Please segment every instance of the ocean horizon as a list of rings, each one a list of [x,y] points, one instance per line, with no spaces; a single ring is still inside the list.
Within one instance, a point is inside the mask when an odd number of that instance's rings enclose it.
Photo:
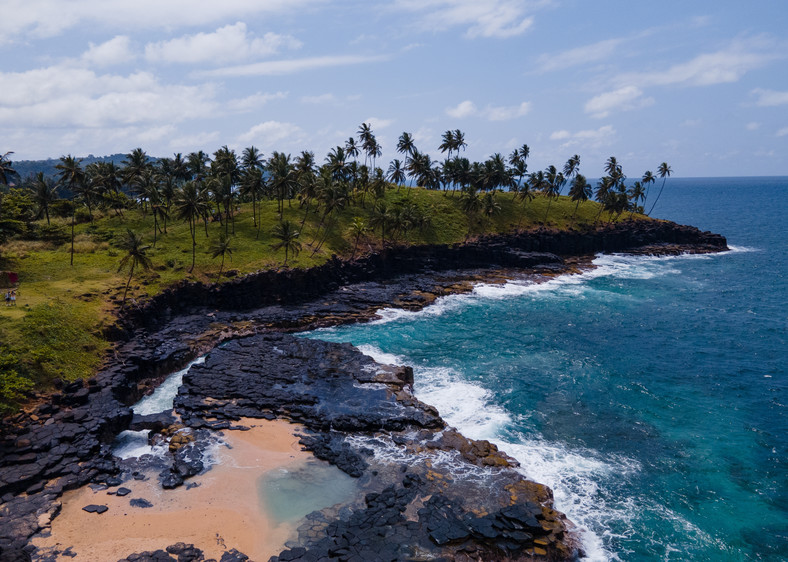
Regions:
[[[575,523],[589,560],[785,560],[788,556],[788,375],[785,358],[788,269],[783,196],[788,196],[788,176],[669,179],[652,215],[726,235],[731,251],[716,254],[657,257],[601,254],[594,259],[594,268],[579,275],[563,275],[539,284],[515,280],[503,285],[479,284],[471,294],[448,296],[419,312],[384,309],[377,321],[314,331],[309,337],[352,343],[381,362],[412,365],[417,397],[437,407],[443,417],[469,437],[490,440],[519,461],[526,476],[553,488],[556,506]],[[648,209],[662,182],[653,183]]]

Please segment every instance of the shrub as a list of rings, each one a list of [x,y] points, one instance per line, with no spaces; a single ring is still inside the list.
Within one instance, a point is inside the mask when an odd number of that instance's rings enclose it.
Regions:
[[[18,364],[19,358],[5,350],[0,353],[0,415],[5,415],[15,412],[18,408],[18,404],[33,387],[34,385],[31,380],[19,374],[15,368]]]

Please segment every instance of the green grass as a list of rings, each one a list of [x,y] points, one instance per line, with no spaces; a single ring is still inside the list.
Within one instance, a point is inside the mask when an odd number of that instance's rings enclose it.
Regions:
[[[212,259],[208,249],[226,226],[218,222],[208,223],[208,237],[203,222],[197,223],[195,265],[191,273],[192,243],[187,223],[169,220],[166,234],[159,234],[153,247],[153,217],[138,210],[129,210],[122,219],[110,213],[95,213],[94,221],[76,225],[74,265],[70,264],[70,243],[12,240],[0,247],[0,269],[19,272],[17,308],[0,306],[0,369],[0,412],[9,410],[30,385],[46,391],[54,378],[69,380],[92,375],[110,344],[102,337],[102,329],[112,322],[127,281],[127,271],[117,272],[124,252],[117,247],[127,228],[143,236],[151,247],[146,251],[154,266],[148,271],[134,271],[128,298],[135,299],[155,294],[183,278],[210,283],[217,281],[221,258]],[[401,244],[441,244],[461,242],[470,237],[496,232],[505,233],[546,224],[560,229],[593,224],[600,206],[592,202],[581,203],[573,220],[576,205],[566,197],[552,200],[548,221],[544,220],[549,200],[540,195],[525,204],[507,192],[495,195],[502,209],[493,217],[469,216],[462,211],[459,195],[405,187],[388,189],[385,197],[390,207],[408,198],[430,216],[427,226],[400,233],[394,241],[388,232],[386,242]],[[227,257],[223,269],[241,275],[264,269],[283,267],[284,250],[274,251],[272,229],[279,219],[275,201],[264,201],[259,212],[260,230],[254,227],[251,203],[242,204],[235,214],[234,235],[230,226],[232,254]],[[356,204],[334,214],[324,246],[316,253],[310,243],[324,232],[318,232],[320,217],[313,204],[301,232],[302,251],[288,260],[288,267],[306,268],[322,264],[333,254],[349,257],[355,241],[349,231],[354,217],[362,217],[369,225],[372,203],[368,198],[365,209]],[[305,213],[296,200],[285,203],[283,219],[300,226]],[[359,243],[359,253],[381,246],[380,229],[366,234]],[[57,219],[49,230],[69,234],[71,226],[67,219]],[[600,219],[609,220],[607,212]]]

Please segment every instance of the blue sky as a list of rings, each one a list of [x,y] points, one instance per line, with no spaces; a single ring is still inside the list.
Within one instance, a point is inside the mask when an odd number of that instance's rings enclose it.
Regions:
[[[605,158],[615,154],[628,176],[638,176],[666,160],[678,176],[788,175],[788,2],[781,0],[640,2],[604,0],[396,0],[388,2],[304,0],[0,0],[0,154],[11,149],[15,160],[76,155],[126,153],[139,146],[155,157],[200,150],[212,153],[223,144],[238,150],[253,144],[264,152],[313,150],[319,160],[368,121],[383,148],[383,163],[397,157],[394,144],[403,130],[414,134],[418,148],[437,157],[441,134],[449,128],[465,131],[468,158],[481,160],[496,152],[508,153],[525,143],[531,147],[530,171],[564,163],[573,153],[581,155],[581,171],[590,177],[600,176]]]

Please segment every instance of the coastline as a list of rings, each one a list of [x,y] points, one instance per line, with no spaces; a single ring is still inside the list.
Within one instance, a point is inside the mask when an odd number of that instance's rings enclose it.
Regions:
[[[350,291],[346,284],[326,294],[336,281],[331,277],[321,288],[326,296],[315,301],[276,304],[246,312],[199,306],[199,293],[190,315],[162,306],[160,301],[144,307],[153,314],[152,322],[141,321],[132,338],[118,346],[118,358],[102,375],[84,385],[64,390],[54,407],[56,412],[37,410],[39,420],[50,414],[53,419],[65,409],[71,410],[93,404],[95,395],[111,395],[116,402],[119,388],[125,405],[135,401],[165,373],[222,342],[262,331],[289,332],[369,319],[381,305],[422,308],[441,295],[470,290],[473,281],[485,280],[491,269],[475,274],[446,272],[442,267],[431,268],[421,264],[430,273],[403,275],[396,268],[385,273],[383,281],[357,282]],[[88,481],[111,477],[115,469],[104,445],[99,444],[131,423],[130,414],[114,406],[113,415],[108,420],[106,403],[100,414],[106,422],[92,435],[98,446],[92,445],[97,462],[83,472],[63,478],[65,482],[36,491],[36,483],[26,488],[41,497],[42,503],[29,512],[27,519],[37,518],[25,527],[9,530],[16,539],[32,530],[46,527],[47,521],[40,516],[62,491]],[[537,262],[531,274],[550,275],[565,272],[574,265],[556,256],[530,256],[526,259]],[[497,267],[511,259],[509,251],[496,254],[487,254],[483,260]],[[694,249],[689,246],[675,245],[647,248],[643,253],[675,252]],[[24,458],[25,438],[17,435],[13,443]],[[301,272],[284,272],[283,281],[298,276]],[[187,286],[178,296],[189,296],[196,288]],[[257,283],[260,279],[240,280],[239,283]],[[19,502],[5,501],[2,509]],[[3,552],[14,552],[0,543]],[[701,251],[715,251],[707,247],[699,247]],[[188,306],[187,297],[180,306]],[[470,259],[469,264],[481,263]],[[9,537],[5,527],[3,536]]]

